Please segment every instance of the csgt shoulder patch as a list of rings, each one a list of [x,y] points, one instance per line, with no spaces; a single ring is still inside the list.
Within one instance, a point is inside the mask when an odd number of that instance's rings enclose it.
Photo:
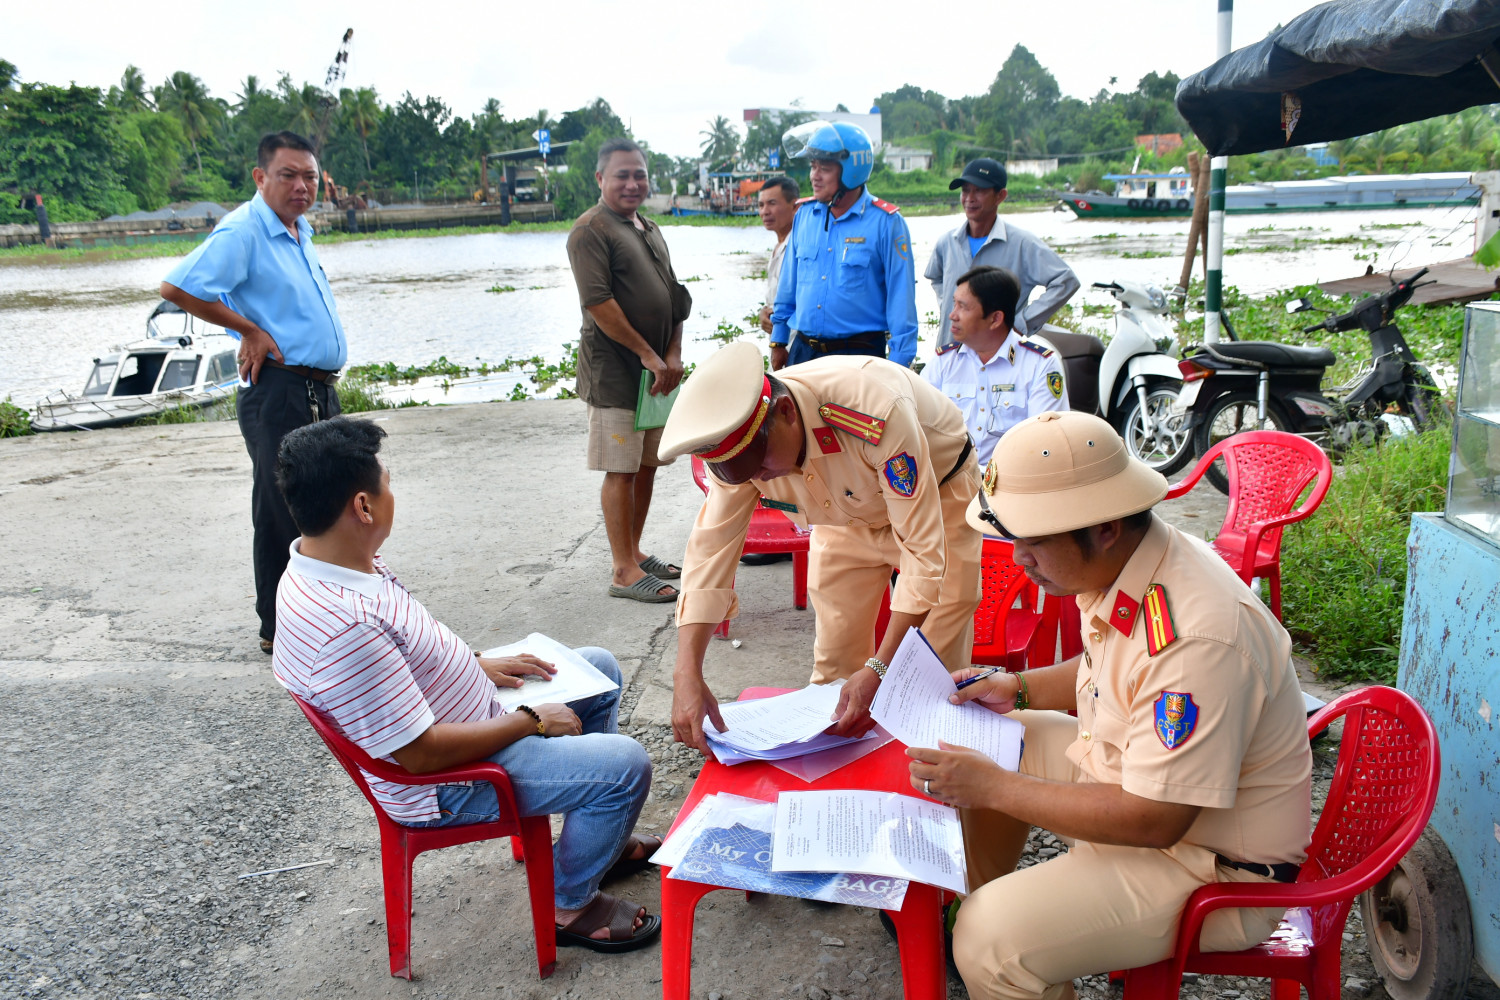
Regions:
[[[887,460],[884,469],[884,475],[892,490],[901,497],[912,497],[917,487],[918,475],[914,459],[909,453],[904,452]]]

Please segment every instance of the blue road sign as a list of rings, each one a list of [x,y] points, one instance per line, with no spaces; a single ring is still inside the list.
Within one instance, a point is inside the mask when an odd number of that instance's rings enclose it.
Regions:
[[[771,169],[779,169],[780,163],[780,154],[779,149],[774,149],[769,152],[768,159],[768,164]]]
[[[550,153],[550,141],[545,139],[544,139],[539,142],[539,151],[544,157]]]

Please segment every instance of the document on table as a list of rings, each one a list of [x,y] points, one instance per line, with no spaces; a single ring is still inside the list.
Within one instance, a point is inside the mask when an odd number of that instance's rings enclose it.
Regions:
[[[495,699],[508,711],[515,711],[518,705],[530,703],[569,703],[617,689],[618,685],[603,674],[585,659],[570,648],[540,633],[532,633],[521,641],[483,651],[480,655],[487,658],[513,656],[529,653],[557,668],[557,672],[548,679],[528,675],[521,686],[516,688],[496,688]]]
[[[1008,770],[1018,770],[1024,725],[975,703],[951,704],[948,699],[957,691],[955,682],[918,628],[914,627],[905,635],[881,683],[871,708],[871,717],[909,747],[937,748],[939,740],[980,751]]]
[[[961,826],[956,810],[945,805],[898,793],[846,789],[779,793],[772,853],[772,871],[856,871],[920,882],[967,894],[966,865]]]
[[[902,878],[840,872],[780,871],[773,867],[772,837],[779,805],[722,793],[705,797],[652,860],[673,867],[669,877],[720,886],[892,910],[901,908],[909,882]]]
[[[705,732],[717,742],[742,751],[759,752],[812,739],[832,725],[842,685],[842,681],[825,685],[810,685],[800,690],[773,697],[721,704],[719,709],[728,730],[720,732],[706,715],[704,721]]]

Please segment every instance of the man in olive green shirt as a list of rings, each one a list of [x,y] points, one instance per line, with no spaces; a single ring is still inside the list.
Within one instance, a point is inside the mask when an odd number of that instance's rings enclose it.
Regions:
[[[660,228],[636,212],[649,191],[646,157],[634,142],[619,137],[601,146],[596,175],[602,198],[576,220],[568,238],[568,253],[583,310],[577,381],[578,394],[589,406],[588,467],[605,473],[601,501],[613,562],[610,595],[653,603],[675,602],[677,589],[664,581],[680,577],[680,568],[641,550],[640,542],[653,491],[656,468],[665,463],[656,455],[661,429],[635,431],[635,413],[643,370],[652,373],[651,394],[669,394],[683,377],[681,346],[683,322],[691,310],[691,295],[676,278]]]

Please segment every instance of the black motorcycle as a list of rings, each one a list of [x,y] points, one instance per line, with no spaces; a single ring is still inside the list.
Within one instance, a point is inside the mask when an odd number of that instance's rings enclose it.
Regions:
[[[1192,347],[1179,365],[1184,381],[1179,404],[1188,410],[1194,453],[1199,458],[1221,439],[1248,430],[1277,429],[1307,437],[1334,455],[1356,442],[1372,443],[1388,430],[1382,416],[1392,411],[1409,419],[1415,431],[1430,427],[1440,403],[1431,376],[1411,351],[1394,320],[1394,312],[1409,301],[1425,268],[1384,292],[1361,300],[1347,313],[1335,314],[1303,331],[1365,329],[1370,338],[1372,361],[1352,385],[1322,391],[1323,376],[1336,359],[1329,349],[1260,341],[1229,341]],[[1218,461],[1205,475],[1222,492],[1228,492],[1228,481]],[[1287,305],[1293,314],[1314,308],[1304,298]],[[1224,315],[1225,328],[1232,339],[1234,330]]]

